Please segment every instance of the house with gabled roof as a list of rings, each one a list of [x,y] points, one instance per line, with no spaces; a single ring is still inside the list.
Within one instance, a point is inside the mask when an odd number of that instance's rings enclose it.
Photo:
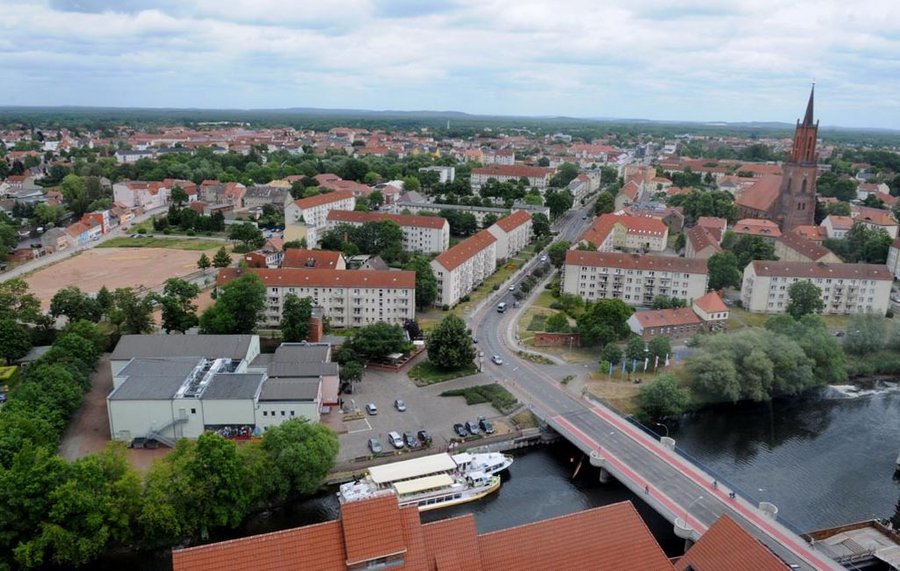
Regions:
[[[496,244],[497,240],[493,234],[487,230],[483,230],[438,255],[430,263],[438,284],[439,297],[438,304],[451,307],[480,284],[496,270],[497,265]]]

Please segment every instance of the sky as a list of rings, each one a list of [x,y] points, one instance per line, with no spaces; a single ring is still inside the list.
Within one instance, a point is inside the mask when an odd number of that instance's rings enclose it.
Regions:
[[[900,128],[900,3],[895,0],[738,0],[39,0],[0,0],[0,105],[58,105],[201,108],[279,108],[302,107],[383,110],[434,110],[503,115],[591,117],[700,121],[794,121],[803,116],[811,82],[816,81],[816,116],[824,126]]]

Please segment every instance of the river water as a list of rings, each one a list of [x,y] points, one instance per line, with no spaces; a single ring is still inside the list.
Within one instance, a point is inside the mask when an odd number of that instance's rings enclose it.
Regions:
[[[716,407],[686,417],[670,430],[679,447],[750,498],[775,502],[783,518],[800,532],[876,517],[892,517],[900,492],[900,481],[893,478],[900,445],[900,391],[845,399],[831,389],[819,397],[752,405]],[[481,501],[422,514],[424,523],[473,512],[478,532],[488,532],[626,500],[632,501],[668,555],[680,554],[683,543],[672,535],[672,526],[636,496],[615,481],[604,486],[598,483],[596,471],[585,461],[577,477],[572,479],[581,454],[565,441],[550,447],[534,449],[518,454],[499,492]],[[243,528],[213,539],[227,539],[327,521],[339,515],[337,497],[331,492],[254,517]],[[108,557],[92,568],[101,570],[129,568],[133,571],[152,571],[172,569],[168,555],[131,554],[125,557]]]

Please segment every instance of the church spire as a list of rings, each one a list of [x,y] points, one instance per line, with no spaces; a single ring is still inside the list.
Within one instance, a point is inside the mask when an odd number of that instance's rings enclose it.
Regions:
[[[803,123],[801,124],[804,126],[812,126],[814,120],[813,116],[814,100],[814,90],[815,84],[813,82],[807,108]]]

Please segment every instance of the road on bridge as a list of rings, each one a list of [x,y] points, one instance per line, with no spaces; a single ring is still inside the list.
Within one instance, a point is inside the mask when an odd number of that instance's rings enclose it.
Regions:
[[[583,366],[564,364],[538,365],[519,357],[515,330],[519,314],[527,304],[502,314],[494,310],[498,302],[504,301],[513,306],[510,292],[502,290],[469,317],[469,322],[479,339],[479,349],[487,355],[500,355],[505,365],[498,366],[485,359],[484,371],[502,382],[534,411],[586,453],[601,456],[604,468],[636,493],[645,495],[646,500],[671,521],[681,518],[697,538],[725,512],[741,524],[787,563],[799,569],[843,569],[837,563],[807,544],[804,540],[741,497],[731,498],[725,484],[714,486],[712,477],[600,403],[570,395],[558,381],[566,376],[586,374]],[[553,225],[560,230],[558,238],[573,241],[591,222],[586,216],[590,203],[585,208],[571,211]],[[537,256],[520,271],[529,272],[541,262]],[[529,297],[535,298],[543,288],[538,285]]]

